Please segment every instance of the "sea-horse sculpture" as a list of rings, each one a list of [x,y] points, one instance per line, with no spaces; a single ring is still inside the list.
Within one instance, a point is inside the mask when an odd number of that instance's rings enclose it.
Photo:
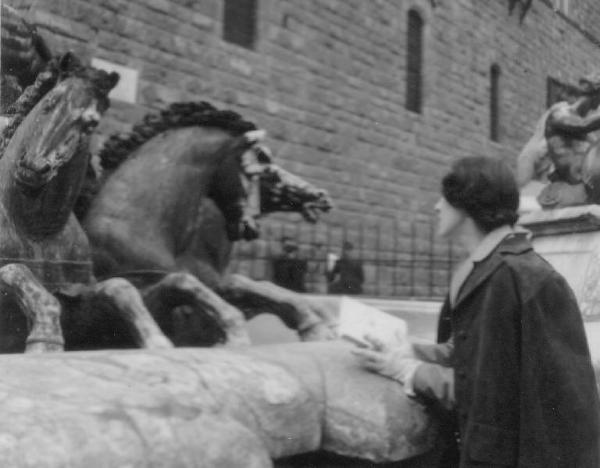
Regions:
[[[145,347],[170,347],[171,343],[163,335],[146,308],[136,288],[125,279],[113,278],[98,283],[93,276],[91,258],[87,237],[72,212],[88,168],[89,158],[88,137],[109,105],[107,94],[117,81],[119,76],[84,66],[70,53],[58,58],[52,59],[11,108],[12,119],[2,132],[0,145],[0,352],[31,351],[109,347],[125,343]]]
[[[253,238],[258,235],[257,215],[274,211],[299,211],[309,220],[314,220],[317,212],[329,209],[330,203],[326,194],[272,163],[268,148],[258,144],[263,133],[234,113],[218,110],[207,104],[174,104],[157,116],[149,116],[129,135],[110,138],[101,155],[105,172],[96,196],[87,213],[89,190],[77,197],[83,175],[91,175],[86,144],[82,143],[70,157],[82,162],[77,173],[69,172],[69,198],[62,206],[65,212],[85,213],[85,224],[94,249],[95,270],[106,280],[124,274],[144,290],[144,299],[165,331],[177,338],[178,344],[196,344],[207,341],[248,342],[243,319],[264,311],[274,312],[305,338],[320,338],[333,336],[327,309],[294,293],[264,282],[254,282],[241,276],[225,274],[233,241]],[[36,70],[48,65],[52,57],[43,40],[16,12],[3,4],[2,13],[9,30],[34,39],[21,42],[27,50],[8,50],[2,57],[14,57],[15,66],[4,71],[29,69],[31,56],[35,58]],[[82,309],[80,289],[71,285],[95,281],[89,270],[89,255],[86,239],[77,232],[78,243],[84,245],[82,274],[73,274],[68,281],[49,281],[54,273],[45,273],[29,264],[37,278],[60,291],[61,303],[70,310]],[[18,110],[4,136],[5,146],[37,98],[41,99],[54,83],[45,71],[10,111]],[[128,346],[142,339],[114,332],[113,320],[102,320],[96,334],[112,338],[94,340],[112,346]],[[24,334],[25,323],[12,327],[5,325],[6,350],[19,349],[24,337],[15,337],[14,328]],[[67,349],[95,346],[84,333],[78,333],[67,344]],[[141,235],[123,238],[119,229],[127,224],[138,228],[146,226]],[[29,222],[29,228],[41,230],[44,223],[38,220]],[[111,279],[108,284],[131,285],[123,279]],[[30,83],[29,75],[18,79],[20,87]],[[177,203],[166,217],[165,203]],[[10,213],[8,218],[18,224],[19,215]],[[144,310],[144,304],[136,297],[136,309]],[[129,197],[123,205],[115,207],[115,201]],[[87,133],[98,123],[80,128]],[[168,150],[163,152],[159,146],[165,139]],[[126,221],[116,221],[120,209]],[[27,117],[32,121],[42,119],[41,115]],[[52,127],[55,123],[48,120],[41,125]],[[7,322],[20,321],[18,313]],[[98,314],[102,307],[96,303],[93,310]],[[169,154],[172,162],[161,166]],[[127,184],[126,191],[112,189]],[[139,177],[130,168],[140,168]],[[62,252],[54,259],[62,263]],[[131,152],[144,157],[129,157]],[[200,325],[188,323],[200,319]],[[68,323],[66,312],[61,320]],[[213,319],[205,320],[206,312]],[[54,197],[57,204],[64,200]],[[164,191],[171,182],[174,186]]]
[[[327,312],[321,305],[270,283],[253,281],[240,275],[227,275],[227,269],[233,241],[255,239],[259,234],[258,216],[276,211],[293,211],[302,213],[307,221],[315,221],[319,212],[326,211],[332,206],[326,193],[273,163],[269,149],[260,142],[265,133],[232,111],[219,110],[205,102],[173,103],[160,113],[150,114],[129,133],[109,138],[99,154],[104,173],[94,194],[89,197],[89,208],[82,210],[83,226],[92,244],[95,273],[101,277],[125,276],[141,288],[146,304],[161,327],[176,344],[194,345],[239,340],[246,320],[259,312],[272,312],[304,338],[328,338],[334,335]],[[208,315],[214,319],[208,337],[202,330],[208,323],[197,318]],[[195,313],[181,313],[181,305],[193,306],[182,310]]]

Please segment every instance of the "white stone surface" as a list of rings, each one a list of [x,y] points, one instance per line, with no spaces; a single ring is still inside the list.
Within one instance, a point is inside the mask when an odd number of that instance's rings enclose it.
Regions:
[[[352,346],[338,341],[227,349],[191,349],[116,351],[0,356],[0,416],[6,423],[0,429],[0,466],[17,468],[114,467],[272,468],[271,459],[320,450],[381,462],[403,460],[427,451],[432,445],[434,427],[422,405],[406,396],[400,384],[362,369],[350,351]]]
[[[439,313],[441,309],[441,301],[410,300],[387,298],[377,298],[358,296],[350,299],[359,302],[370,310],[374,309],[402,320],[406,325],[408,335],[412,338],[430,341],[435,340]],[[270,314],[261,314],[247,322],[248,330],[252,343],[259,344],[290,343],[299,341],[298,335],[292,330],[286,327],[280,319]],[[306,297],[324,304],[333,311],[339,313],[342,296],[328,295],[319,295],[307,294]]]
[[[556,270],[564,276],[573,290],[581,308],[584,319],[600,319],[600,230],[590,230],[596,221],[600,219],[600,206],[592,205],[529,213],[519,220],[526,227],[543,226],[550,229],[557,225],[563,226],[561,233],[534,237],[532,241],[535,250],[553,265]],[[571,222],[574,229],[569,233],[568,227]]]
[[[585,323],[585,328],[588,340],[588,343],[593,362],[600,368],[600,321],[596,322],[591,322]]]
[[[519,218],[519,223],[525,226],[543,223],[561,222],[579,219],[579,218],[587,216],[592,216],[600,219],[600,205],[585,205],[583,206],[577,206],[548,210],[542,210],[532,211],[524,214]]]

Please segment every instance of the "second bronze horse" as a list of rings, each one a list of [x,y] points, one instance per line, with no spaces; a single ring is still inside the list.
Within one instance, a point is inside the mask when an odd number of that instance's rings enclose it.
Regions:
[[[323,338],[333,335],[325,309],[299,295],[269,283],[253,281],[242,276],[226,274],[233,242],[258,237],[257,216],[276,211],[301,212],[308,221],[315,221],[318,213],[329,210],[331,203],[326,193],[273,163],[268,149],[260,143],[265,133],[234,112],[218,110],[208,103],[176,103],[160,113],[149,115],[128,134],[114,136],[107,141],[100,153],[104,173],[81,222],[92,244],[95,272],[100,277],[125,277],[140,287],[146,304],[161,327],[177,345],[210,344],[216,342],[246,343],[245,321],[260,312],[274,313],[303,336]]]

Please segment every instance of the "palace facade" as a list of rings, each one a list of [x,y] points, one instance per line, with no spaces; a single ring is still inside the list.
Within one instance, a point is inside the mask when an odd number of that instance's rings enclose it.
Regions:
[[[296,236],[307,255],[325,259],[325,253],[341,246],[343,237],[354,241],[365,261],[368,293],[402,295],[434,295],[446,285],[449,247],[432,239],[433,206],[438,197],[439,181],[453,160],[463,155],[486,154],[513,162],[547,104],[600,64],[600,3],[596,0],[367,0],[35,0],[1,0],[23,12],[56,53],[70,49],[101,66],[118,68],[123,82],[100,129],[102,135],[126,130],[147,112],[178,100],[207,100],[220,107],[234,109],[269,132],[269,142],[278,162],[289,170],[329,190],[337,206],[316,229],[308,229],[294,216],[279,215],[266,221],[267,235],[251,252],[269,252],[282,232]],[[268,277],[268,262],[264,262],[252,276]],[[322,271],[316,268],[310,282],[319,283]]]

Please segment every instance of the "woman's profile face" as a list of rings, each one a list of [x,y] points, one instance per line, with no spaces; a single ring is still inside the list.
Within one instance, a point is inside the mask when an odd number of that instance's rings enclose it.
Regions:
[[[449,239],[453,238],[459,230],[458,228],[462,225],[467,216],[465,212],[452,206],[444,197],[441,197],[434,207],[437,215],[438,228],[437,231],[438,236]]]

